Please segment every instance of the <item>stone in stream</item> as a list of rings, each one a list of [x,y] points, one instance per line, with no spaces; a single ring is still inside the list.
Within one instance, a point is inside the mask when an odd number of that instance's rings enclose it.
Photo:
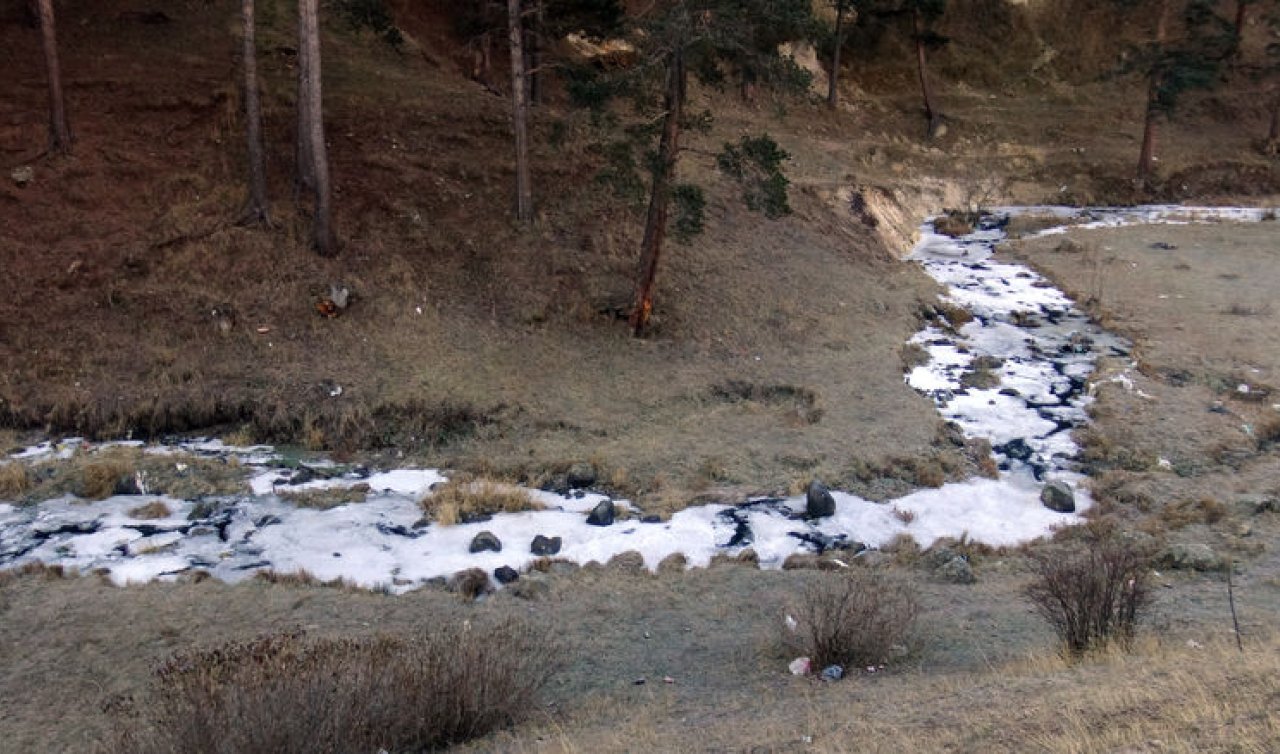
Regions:
[[[1074,494],[1070,487],[1061,481],[1054,481],[1047,484],[1041,491],[1040,500],[1045,507],[1056,512],[1070,513],[1075,511],[1075,501]]]
[[[831,517],[835,512],[835,500],[826,486],[820,480],[814,479],[807,489],[805,516],[809,518]]]
[[[562,538],[558,536],[554,537],[547,537],[543,535],[536,535],[532,541],[530,548],[531,554],[539,556],[553,556],[560,552],[562,545]]]
[[[479,533],[474,537],[469,547],[469,552],[474,554],[485,551],[501,552],[502,548],[502,542],[491,532],[486,530]]]
[[[597,504],[588,517],[586,523],[590,525],[599,526],[609,526],[614,522],[615,514],[615,507],[612,500],[606,499]]]
[[[1003,455],[1010,459],[1026,462],[1032,457],[1033,451],[1024,439],[1016,438],[1006,443],[992,447],[994,451]]]

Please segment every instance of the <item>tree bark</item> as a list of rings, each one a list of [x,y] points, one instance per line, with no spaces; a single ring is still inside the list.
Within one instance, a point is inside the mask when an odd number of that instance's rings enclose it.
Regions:
[[[38,5],[48,83],[50,105],[49,144],[50,151],[64,154],[69,152],[72,139],[68,125],[59,64],[54,11],[52,0],[39,0]]]
[[[516,217],[522,223],[529,224],[533,218],[532,195],[528,150],[528,129],[529,95],[523,39],[522,0],[508,0],[508,13],[512,85],[513,125],[516,156]]]
[[[538,104],[542,100],[543,80],[540,69],[544,58],[541,43],[541,36],[544,17],[544,5],[543,0],[532,0],[533,10],[525,27],[525,37],[524,42],[526,79],[528,83],[528,102],[532,105]]]
[[[245,224],[269,224],[265,160],[261,123],[261,111],[256,62],[255,0],[242,0],[244,100],[249,180],[249,197],[242,219]]]
[[[296,103],[297,113],[297,122],[295,142],[294,202],[298,203],[306,196],[314,191],[315,181],[312,159],[311,135],[307,119],[310,111],[308,82],[312,65],[308,46],[305,40],[305,7],[308,0],[298,0],[298,45],[297,56],[298,74]]]
[[[927,72],[927,66],[923,20],[921,11],[916,7],[912,16],[918,72],[924,103],[924,110],[928,125],[928,135],[931,139],[936,133],[941,120],[940,115],[935,108],[933,95]]]
[[[671,53],[667,63],[667,78],[664,97],[665,114],[657,161],[652,181],[650,201],[642,244],[633,310],[630,319],[630,324],[636,337],[643,335],[647,326],[653,306],[653,291],[666,230],[672,182],[675,173],[685,88],[685,71],[682,53],[678,48]]]
[[[300,17],[303,42],[306,48],[308,67],[306,82],[306,130],[310,148],[310,167],[314,181],[313,246],[321,256],[333,256],[337,250],[336,236],[332,220],[330,180],[324,133],[321,82],[322,72],[318,11],[318,0],[299,0],[301,9]]]
[[[1277,95],[1272,101],[1270,121],[1267,139],[1269,143],[1274,144],[1280,141],[1280,95]]]
[[[845,7],[844,0],[836,0],[835,41],[829,80],[828,103],[829,108],[833,109],[837,108],[839,100],[838,88],[841,54],[843,43],[843,24]]]

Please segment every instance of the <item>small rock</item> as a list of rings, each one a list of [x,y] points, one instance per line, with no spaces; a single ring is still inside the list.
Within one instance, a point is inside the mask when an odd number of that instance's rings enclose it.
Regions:
[[[474,554],[485,551],[501,552],[502,545],[499,539],[491,532],[486,530],[479,533],[474,537],[469,547],[469,552]]]
[[[530,551],[533,555],[542,556],[553,556],[560,552],[562,545],[562,538],[558,536],[552,537],[548,537],[541,535],[536,535],[532,541]]]
[[[789,671],[794,675],[799,676],[807,675],[810,671],[811,663],[810,658],[806,657],[799,657],[789,662],[788,667]]]
[[[844,668],[836,663],[827,667],[822,670],[820,676],[823,681],[838,681],[842,679],[844,675]]]
[[[831,517],[835,512],[835,500],[826,486],[821,481],[814,479],[809,486],[806,495],[806,506],[805,515],[809,518]]]
[[[590,525],[599,526],[609,526],[614,522],[615,514],[615,507],[612,500],[606,499],[597,504],[588,517],[586,523]]]
[[[1169,546],[1163,550],[1156,561],[1164,567],[1179,570],[1216,571],[1225,569],[1225,560],[1206,544],[1198,543],[1187,544],[1180,543]]]
[[[505,585],[510,584],[518,580],[520,576],[518,572],[512,568],[504,565],[494,570],[494,578],[501,584]]]
[[[1054,481],[1047,484],[1041,491],[1040,500],[1045,507],[1056,512],[1071,513],[1076,510],[1074,494],[1068,485],[1059,481]]]
[[[30,166],[19,166],[12,170],[10,176],[14,183],[20,187],[24,187],[34,180],[34,169]]]
[[[935,574],[939,579],[948,583],[959,584],[971,584],[976,582],[976,577],[973,572],[971,565],[967,558],[960,555],[956,555],[935,569]]]
[[[594,467],[590,464],[575,464],[568,472],[566,478],[566,482],[571,489],[582,489],[587,488],[595,484],[597,480],[597,475]]]

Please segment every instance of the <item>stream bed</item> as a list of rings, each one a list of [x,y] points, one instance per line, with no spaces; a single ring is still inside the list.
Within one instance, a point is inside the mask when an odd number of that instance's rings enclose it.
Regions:
[[[625,515],[605,526],[588,523],[588,513],[608,499],[602,494],[582,489],[566,495],[529,490],[543,510],[496,514],[487,520],[444,526],[426,520],[418,503],[448,472],[430,469],[345,469],[323,460],[297,465],[271,446],[233,447],[214,440],[177,441],[169,444],[111,443],[94,446],[135,445],[148,454],[173,455],[175,465],[192,456],[238,464],[248,475],[244,493],[187,500],[137,491],[91,502],[68,496],[29,505],[0,501],[0,569],[36,562],[107,573],[116,584],[178,578],[200,570],[232,583],[266,570],[282,573],[305,571],[318,579],[401,592],[467,568],[522,570],[540,556],[532,551],[535,537],[560,538],[556,556],[580,563],[605,562],[622,552],[637,551],[650,569],[677,552],[692,566],[705,566],[713,556],[754,549],[762,567],[780,567],[791,554],[837,550],[850,559],[907,534],[923,548],[946,536],[995,545],[1016,545],[1078,522],[1091,502],[1077,467],[1072,430],[1088,422],[1089,378],[1099,355],[1127,357],[1129,345],[1095,325],[1061,292],[1028,267],[993,256],[1010,215],[1033,212],[1084,228],[1150,222],[1257,221],[1264,211],[1227,208],[1145,207],[1126,209],[1012,208],[987,214],[972,233],[957,239],[938,235],[927,222],[911,258],[948,290],[927,327],[910,339],[928,359],[905,375],[906,384],[933,400],[939,412],[969,438],[988,439],[998,474],[924,489],[885,503],[834,490],[835,513],[825,518],[805,517],[806,497],[756,499],[740,505],[700,505],[677,512],[667,522]],[[326,509],[299,508],[278,493],[366,484],[365,501]],[[85,442],[70,440],[34,446],[10,455],[3,463],[44,464],[78,453],[96,452]],[[500,541],[502,549],[471,553],[473,538],[487,531]],[[1042,501],[1047,487],[1058,490],[1053,510]]]

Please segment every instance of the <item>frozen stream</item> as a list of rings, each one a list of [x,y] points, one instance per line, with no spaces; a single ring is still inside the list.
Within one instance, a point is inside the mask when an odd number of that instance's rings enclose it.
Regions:
[[[637,550],[651,569],[671,553],[682,553],[694,567],[706,565],[713,555],[753,547],[764,567],[778,567],[792,553],[841,548],[850,557],[907,533],[925,548],[941,537],[964,537],[994,545],[1013,545],[1073,523],[1091,503],[1072,462],[1077,450],[1069,431],[1086,422],[1087,380],[1099,353],[1126,354],[1127,345],[1091,324],[1064,295],[1024,266],[992,259],[992,247],[1003,238],[1002,223],[1011,214],[1033,211],[1098,226],[1137,223],[1261,219],[1262,210],[1153,207],[1091,210],[1044,208],[1003,210],[970,236],[957,240],[934,234],[927,223],[912,257],[949,290],[945,301],[968,312],[974,319],[956,328],[942,316],[912,338],[930,357],[905,378],[968,436],[989,439],[1000,471],[997,479],[975,478],[878,504],[837,490],[835,515],[817,520],[804,519],[805,497],[757,500],[739,506],[707,505],[681,510],[668,521],[647,523],[634,517],[605,526],[588,525],[586,513],[605,497],[588,491],[566,496],[533,491],[546,510],[497,515],[486,521],[448,526],[424,523],[417,501],[446,476],[435,469],[353,470],[334,478],[300,480],[272,447],[237,448],[210,441],[150,446],[144,452],[234,458],[250,471],[248,491],[236,496],[188,500],[151,495],[118,495],[95,503],[67,496],[29,506],[0,502],[0,569],[36,561],[89,571],[103,568],[120,584],[176,577],[200,569],[231,583],[268,568],[281,573],[305,570],[321,580],[341,578],[360,585],[406,592],[429,579],[473,567],[522,569],[537,557],[529,551],[534,535],[562,538],[560,557],[583,563]],[[368,484],[368,500],[327,510],[301,509],[279,498],[277,490]],[[78,442],[31,447],[4,462],[38,465],[77,451]],[[1055,512],[1041,503],[1041,493],[1050,482],[1075,492],[1075,513]],[[468,552],[473,536],[489,530],[503,542],[501,552]],[[143,520],[130,514],[142,504],[162,500],[170,515]]]

